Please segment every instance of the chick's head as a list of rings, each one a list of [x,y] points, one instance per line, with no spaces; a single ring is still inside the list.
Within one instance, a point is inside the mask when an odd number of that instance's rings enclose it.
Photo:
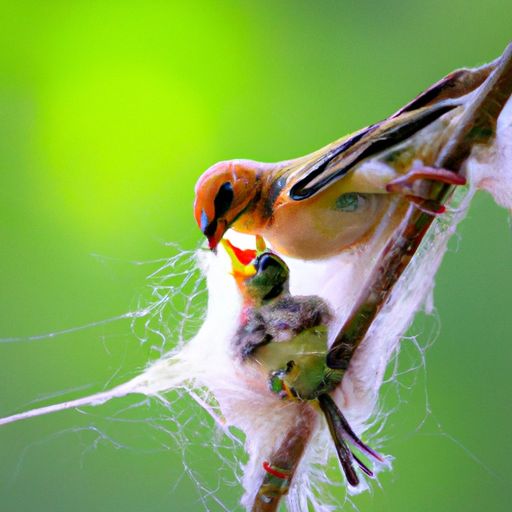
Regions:
[[[289,269],[285,262],[276,254],[265,248],[262,237],[257,237],[257,250],[241,250],[227,240],[222,241],[223,246],[230,257],[232,265],[232,274],[235,279],[245,304],[256,306],[263,305],[289,291]]]

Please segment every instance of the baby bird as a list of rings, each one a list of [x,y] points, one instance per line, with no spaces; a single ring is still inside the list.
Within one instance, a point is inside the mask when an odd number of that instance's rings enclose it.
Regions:
[[[289,292],[289,270],[284,261],[276,254],[266,250],[259,252],[248,250],[242,251],[228,241],[224,239],[222,242],[232,261],[233,275],[243,299],[240,327],[237,332],[234,343],[235,351],[243,361],[247,360],[256,350],[272,341],[277,342],[289,341],[308,329],[325,330],[332,317],[328,306],[319,296],[291,296]]]
[[[358,438],[329,394],[340,382],[344,372],[328,368],[326,364],[327,346],[327,327],[332,318],[332,314],[326,302],[318,296],[291,296],[289,290],[289,269],[283,260],[271,251],[266,250],[262,238],[258,237],[258,250],[241,250],[226,240],[221,241],[232,262],[232,273],[242,297],[243,302],[239,328],[234,337],[232,346],[235,356],[244,364],[257,365],[267,380],[269,390],[283,400],[314,401],[325,416],[342,468],[350,485],[358,486],[359,478],[353,466],[354,460],[369,477],[374,473],[348,448],[347,441],[374,460],[383,462],[383,458]]]
[[[462,186],[466,181],[463,177],[449,170],[433,168],[437,156],[446,143],[470,101],[470,93],[484,82],[496,65],[492,63],[481,68],[459,70],[441,80],[386,120],[363,129],[350,136],[341,139],[309,155],[296,159],[273,164],[244,160],[234,160],[217,163],[203,174],[196,185],[195,219],[214,250],[228,228],[246,233],[262,235],[281,254],[303,259],[319,259],[329,257],[365,240],[387,210],[393,197],[404,197],[402,212],[411,200],[421,209],[434,215],[443,212],[443,206],[431,201],[431,190],[436,182]]]

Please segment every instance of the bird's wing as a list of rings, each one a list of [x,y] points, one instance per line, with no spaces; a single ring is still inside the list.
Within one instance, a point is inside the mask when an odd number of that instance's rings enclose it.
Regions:
[[[310,197],[323,190],[333,182],[342,178],[359,163],[365,159],[375,155],[404,141],[442,116],[456,107],[458,103],[450,102],[442,102],[441,104],[422,108],[417,111],[406,112],[395,118],[391,117],[386,120],[362,130],[331,149],[318,158],[306,163],[296,175],[292,177],[293,182],[289,184],[289,195],[292,200],[299,201]]]
[[[386,120],[363,129],[327,148],[327,151],[318,152],[300,168],[300,171],[291,176],[287,186],[290,198],[296,201],[306,199],[316,194],[333,182],[343,177],[356,165],[363,160],[396,145],[410,137],[456,107],[464,103],[464,97],[481,85],[495,67],[496,61],[480,68],[458,70],[448,75],[422,93]]]
[[[499,58],[492,62],[478,68],[468,69],[459,69],[449,74],[431,86],[395,113],[392,117],[397,117],[402,114],[420,108],[425,107],[446,99],[454,99],[465,95],[474,90],[482,84],[496,67]]]

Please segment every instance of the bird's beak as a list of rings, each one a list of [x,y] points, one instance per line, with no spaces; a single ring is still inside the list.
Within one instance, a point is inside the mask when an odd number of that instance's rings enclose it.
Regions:
[[[232,264],[232,272],[235,277],[248,278],[256,274],[257,270],[253,262],[257,256],[256,250],[249,249],[243,250],[235,246],[227,239],[222,239],[221,243],[229,256]]]
[[[256,253],[257,255],[261,254],[267,250],[266,242],[265,241],[261,235],[256,235]]]
[[[206,237],[208,241],[209,247],[215,253],[219,243],[222,239],[224,235],[227,230],[227,223],[222,220],[218,221],[214,221],[214,223],[207,226],[207,227],[203,232]]]
[[[219,243],[222,239],[228,227],[226,221],[222,219],[215,219],[211,221],[203,209],[198,220],[199,226],[202,232],[208,240],[209,248],[216,253],[216,249]]]

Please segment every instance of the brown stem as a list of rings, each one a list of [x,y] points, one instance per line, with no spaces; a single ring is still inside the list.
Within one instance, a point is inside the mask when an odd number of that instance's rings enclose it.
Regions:
[[[277,449],[271,456],[270,460],[266,464],[267,470],[256,496],[252,508],[252,512],[274,512],[278,509],[280,501],[283,495],[287,494],[289,487],[314,428],[317,414],[308,403],[298,404],[298,411],[296,424],[287,432],[283,440]]]
[[[414,255],[425,234],[433,221],[434,216],[423,212],[411,205],[396,234],[387,244],[383,252],[381,264],[376,270],[354,309],[340,330],[327,357],[327,365],[336,369],[346,369],[355,350],[365,336],[377,315],[389,297],[394,286]],[[434,165],[438,168],[444,168],[458,173],[475,145],[489,143],[495,135],[497,118],[512,93],[512,44],[509,44],[493,72],[482,86],[482,90],[467,108],[454,133],[439,155]],[[452,194],[454,187],[441,183],[435,189],[433,199],[441,204]]]

